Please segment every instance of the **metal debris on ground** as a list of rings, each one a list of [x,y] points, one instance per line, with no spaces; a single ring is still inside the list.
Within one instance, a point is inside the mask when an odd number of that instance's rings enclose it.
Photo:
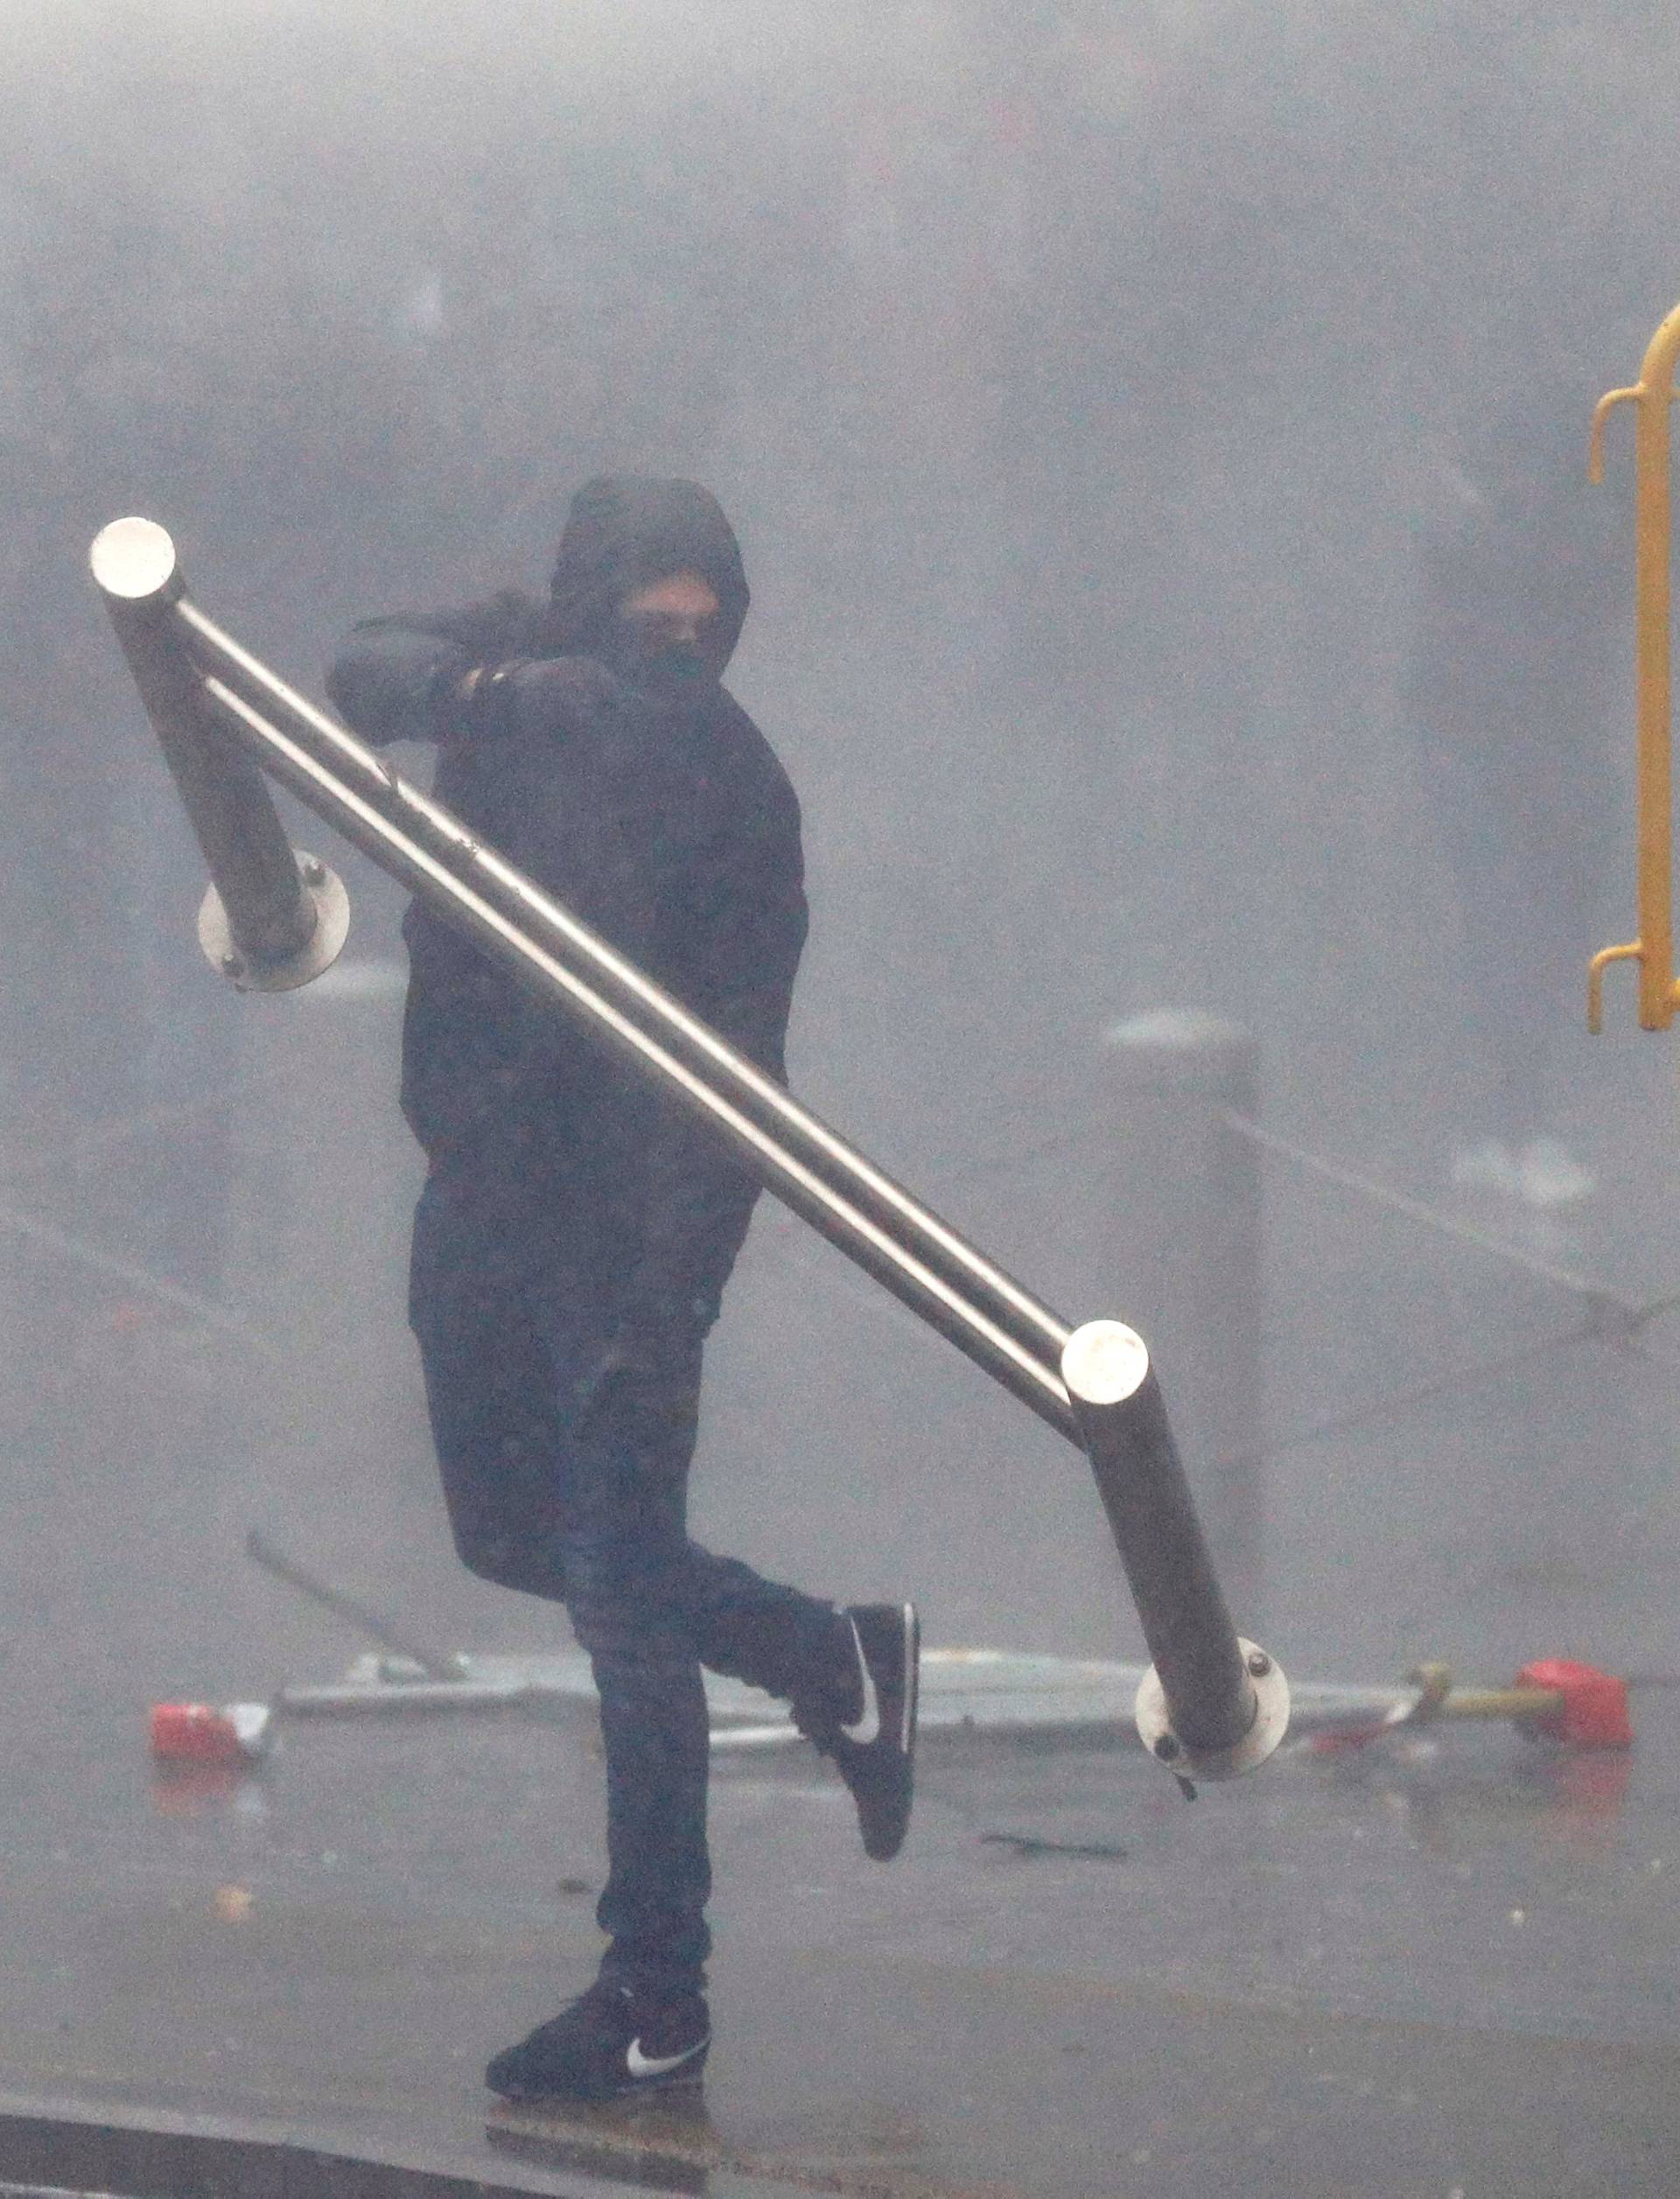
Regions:
[[[1099,1842],[1069,1842],[1036,1835],[1026,1835],[989,1830],[978,1835],[982,1844],[1005,1846],[1023,1859],[1049,1855],[1060,1855],[1089,1859],[1127,1860],[1130,1851],[1120,1845]]]

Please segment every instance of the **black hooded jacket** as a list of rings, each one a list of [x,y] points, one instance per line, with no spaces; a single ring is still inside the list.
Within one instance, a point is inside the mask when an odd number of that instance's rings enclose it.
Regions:
[[[626,596],[647,583],[692,570],[709,581],[721,606],[706,673],[721,674],[745,619],[749,595],[734,535],[712,497],[691,483],[611,476],[591,483],[573,500],[546,606],[511,593],[466,611],[371,620],[356,627],[326,678],[329,695],[350,726],[377,746],[403,737],[438,743],[437,798],[778,1080],[792,988],[806,928],[797,802],[783,769],[751,720],[712,676],[669,695],[613,669],[616,613]],[[625,1320],[642,1328],[708,1323],[745,1233],[757,1183],[704,1125],[610,1056],[561,1010],[536,999],[422,902],[405,919],[411,968],[404,1032],[402,1104],[456,1218],[455,1256],[466,1268],[511,1274],[562,1263],[618,1298]],[[458,690],[472,669],[481,673],[466,705]]]

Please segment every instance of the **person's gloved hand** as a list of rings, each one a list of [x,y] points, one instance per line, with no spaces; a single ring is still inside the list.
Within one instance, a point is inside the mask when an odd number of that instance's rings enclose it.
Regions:
[[[609,669],[589,657],[564,656],[553,658],[514,659],[494,665],[472,668],[456,681],[454,693],[463,732],[470,738],[489,738],[536,725],[562,731],[579,716],[619,708],[625,697],[624,683]]]

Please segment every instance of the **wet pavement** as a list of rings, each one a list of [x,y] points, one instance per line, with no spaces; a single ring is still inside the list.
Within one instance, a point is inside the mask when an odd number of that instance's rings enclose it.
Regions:
[[[0,2083],[10,2094],[206,2113],[500,2175],[622,2180],[671,2189],[1008,2194],[1066,2199],[1110,2193],[1451,2195],[1672,2191],[1680,2128],[1675,2003],[1680,1951],[1680,1697],[1642,1693],[1634,1754],[1568,1756],[1467,1729],[1335,1762],[1298,1753],[1191,1806],[1135,1751],[948,1741],[928,1752],[912,1844],[887,1869],[861,1858],[846,1798],[814,1761],[720,1765],[716,1782],[716,2042],[702,2108],[690,2115],[499,2111],[477,2083],[483,2061],[591,1975],[601,1796],[586,1720],[508,1713],[388,1723],[292,1725],[272,1762],[228,1787],[153,1778],[133,1727],[32,1736],[14,1761],[4,1802],[10,1952],[0,1981]]]
[[[1134,1751],[956,1743],[928,1751],[911,1845],[890,1869],[864,1860],[844,1796],[810,1758],[721,1763],[716,1783],[716,2043],[700,2123],[498,2113],[478,2082],[484,2061],[592,1974],[602,1798],[586,1721],[522,1715],[293,1726],[270,1766],[221,1794],[154,1782],[144,1747],[154,1699],[270,1698],[284,1683],[332,1680],[363,1643],[241,1559],[249,1526],[438,1640],[481,1652],[563,1647],[558,1614],[470,1583],[446,1551],[402,1302],[402,1211],[413,1171],[388,1114],[388,993],[324,997],[283,1028],[229,1129],[235,1166],[193,1235],[199,1117],[12,1148],[4,1194],[0,1698],[8,1959],[0,1969],[0,2091],[18,2100],[212,2123],[556,2193],[628,2181],[715,2193],[1124,2195],[1528,2199],[1531,2194],[1671,2194],[1680,2151],[1680,1691],[1639,1688],[1632,1755],[1566,1756],[1461,1727],[1379,1757],[1288,1757],[1191,1807]],[[1416,1657],[1449,1656],[1466,1681],[1500,1683],[1536,1655],[1672,1676],[1680,1548],[1674,1366],[1654,1322],[1640,1358],[1546,1280],[1267,1166],[1270,1418],[1292,1443],[1266,1463],[1266,1573],[1246,1623],[1300,1679],[1396,1681]],[[934,1642],[1128,1658],[1139,1646],[1081,1461],[767,1211],[714,1348],[696,1508],[706,1538],[829,1593],[917,1592]],[[1101,1268],[1105,1222],[1078,1236],[1080,1172],[1057,1186],[1044,1166],[1018,1189],[1025,1271],[1072,1307],[1133,1305]],[[1600,1225],[1550,1253],[1655,1298],[1678,1278],[1635,1230],[1633,1172]],[[322,1086],[380,1092],[384,1109],[318,1110]],[[1001,1190],[978,1233],[1008,1238]]]

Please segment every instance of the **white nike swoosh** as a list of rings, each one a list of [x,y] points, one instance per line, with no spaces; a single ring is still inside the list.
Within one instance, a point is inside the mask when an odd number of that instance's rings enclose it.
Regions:
[[[858,1746],[870,1746],[878,1739],[882,1728],[878,1690],[854,1621],[850,1623],[857,1650],[864,1693],[863,1711],[859,1719],[851,1725],[842,1723],[840,1731],[847,1740]]]
[[[916,1617],[913,1607],[906,1606],[903,1614],[905,1638],[906,1680],[902,1708],[902,1728],[900,1745],[906,1756],[910,1754],[914,1737],[919,1682],[919,1654]]]
[[[641,2054],[640,2038],[630,2042],[626,2055],[627,2068],[632,2076],[643,2077],[666,2074],[679,2067],[702,2051],[709,2041],[703,2039],[689,2048],[670,2056],[648,2057]]]

